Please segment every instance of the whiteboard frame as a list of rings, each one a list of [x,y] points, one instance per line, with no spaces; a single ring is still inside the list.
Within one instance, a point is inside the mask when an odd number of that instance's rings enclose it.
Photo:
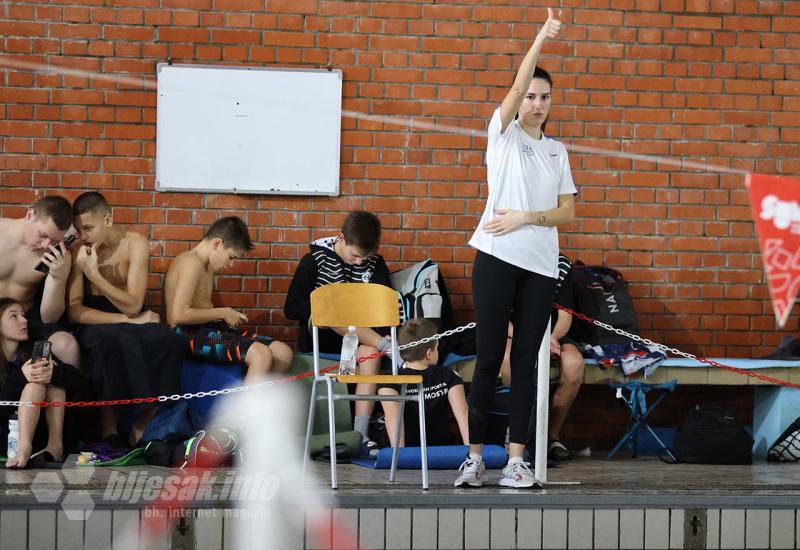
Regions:
[[[326,68],[255,67],[251,66],[238,66],[203,64],[175,64],[162,62],[157,64],[157,75],[161,74],[163,70],[178,68],[228,70],[236,71],[305,72],[337,75],[339,82],[339,95],[335,155],[336,172],[335,183],[332,189],[319,191],[268,188],[269,183],[265,183],[265,189],[245,189],[227,186],[210,188],[196,187],[175,187],[168,185],[162,185],[161,180],[163,166],[161,150],[164,142],[161,138],[161,132],[165,130],[161,120],[162,112],[160,108],[162,88],[157,85],[156,159],[155,182],[155,190],[161,192],[192,192],[226,194],[282,195],[319,196],[336,196],[340,195],[341,171],[341,122],[342,100],[343,74],[340,69]]]

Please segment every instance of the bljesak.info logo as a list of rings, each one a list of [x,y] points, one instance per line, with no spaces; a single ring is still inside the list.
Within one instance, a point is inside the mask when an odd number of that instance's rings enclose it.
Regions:
[[[115,470],[110,472],[107,478],[99,480],[94,477],[95,469],[91,466],[37,473],[31,485],[31,491],[38,502],[59,505],[69,519],[85,521],[99,503],[138,507],[179,503],[188,508],[198,502],[231,502],[231,509],[237,505],[247,507],[249,503],[264,503],[274,499],[280,485],[280,478],[261,472],[254,475],[243,475],[234,469],[211,471],[205,470],[189,471],[172,474],[133,469],[122,472]],[[252,511],[264,514],[270,510],[256,506]],[[213,512],[224,512],[229,514],[238,510],[209,510]],[[171,517],[181,512],[171,507]],[[157,514],[159,510],[145,510],[149,514]]]

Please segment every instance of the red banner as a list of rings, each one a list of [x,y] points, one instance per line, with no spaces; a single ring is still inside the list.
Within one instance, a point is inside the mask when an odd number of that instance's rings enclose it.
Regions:
[[[756,228],[759,238],[767,281],[777,321],[780,328],[785,325],[800,290],[800,180],[757,174],[748,174],[747,180]]]

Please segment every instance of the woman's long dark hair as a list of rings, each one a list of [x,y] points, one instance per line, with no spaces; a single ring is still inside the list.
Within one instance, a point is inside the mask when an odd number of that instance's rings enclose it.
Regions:
[[[10,364],[0,349],[0,384],[5,383],[8,375]],[[18,301],[14,299],[6,297],[2,297],[0,300],[0,318],[8,308],[14,305],[19,305]],[[20,343],[18,350],[18,356],[27,359],[30,353],[30,345],[28,342]]]
[[[539,78],[544,80],[548,82],[551,88],[552,93],[553,81],[551,75],[544,69],[536,65],[532,79]],[[540,129],[543,135],[544,134],[549,117],[549,112],[548,116],[542,124]]]

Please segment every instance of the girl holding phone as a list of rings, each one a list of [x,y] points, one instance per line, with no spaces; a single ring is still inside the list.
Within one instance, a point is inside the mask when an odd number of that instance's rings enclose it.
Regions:
[[[28,325],[22,304],[10,298],[0,298],[0,400],[19,401],[65,401],[67,394],[78,390],[82,383],[82,378],[77,368],[62,363],[54,356],[40,358],[31,356],[33,345],[28,339]],[[62,437],[64,417],[64,407],[46,407],[45,414],[47,429],[47,442],[45,448],[36,455],[32,454],[34,437],[40,416],[40,406],[20,406],[18,410],[19,441],[16,456],[6,462],[6,468],[25,468],[33,457],[41,455],[40,460],[62,462],[64,457]],[[4,431],[8,424],[8,418],[13,411],[10,407],[0,407],[0,430]]]

